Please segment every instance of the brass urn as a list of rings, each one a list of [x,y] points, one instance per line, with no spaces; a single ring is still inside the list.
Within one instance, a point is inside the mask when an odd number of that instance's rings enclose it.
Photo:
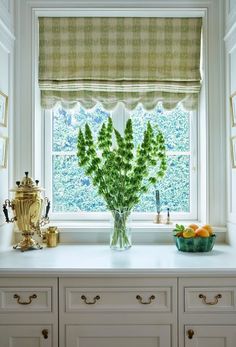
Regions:
[[[25,176],[20,183],[20,181],[16,181],[16,188],[9,190],[15,193],[15,196],[12,201],[7,199],[3,205],[3,210],[5,217],[7,223],[15,222],[18,228],[22,233],[23,239],[18,244],[13,247],[14,249],[19,248],[23,251],[30,249],[41,249],[42,247],[39,243],[34,240],[32,236],[36,233],[41,236],[41,232],[40,228],[49,222],[48,214],[50,209],[50,201],[46,198],[41,198],[41,193],[44,189],[39,186],[39,181],[35,179],[35,183],[28,175],[28,172],[25,172]],[[8,206],[12,209],[14,217],[10,219],[8,212]],[[42,218],[42,213],[44,209],[45,204],[45,214]]]

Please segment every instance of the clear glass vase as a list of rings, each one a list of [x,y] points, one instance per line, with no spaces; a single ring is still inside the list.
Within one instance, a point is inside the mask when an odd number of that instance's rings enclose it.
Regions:
[[[110,237],[110,245],[111,249],[121,251],[125,250],[131,247],[132,243],[131,242],[131,211],[125,211],[113,210],[112,212],[111,210],[112,218],[112,223]]]

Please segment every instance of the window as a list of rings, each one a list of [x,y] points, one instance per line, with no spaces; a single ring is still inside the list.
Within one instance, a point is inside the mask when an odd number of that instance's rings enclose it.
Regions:
[[[197,219],[198,181],[197,163],[198,133],[197,115],[198,97],[201,85],[200,56],[202,20],[206,11],[184,11],[181,18],[172,10],[150,9],[146,11],[142,9],[117,11],[110,9],[106,14],[107,20],[103,20],[104,16],[103,11],[95,10],[91,12],[79,9],[79,13],[63,17],[59,14],[48,16],[39,15],[39,77],[38,81],[41,94],[41,106],[51,111],[45,111],[44,129],[45,161],[44,177],[46,190],[52,203],[51,220],[75,220],[108,219],[108,213],[105,204],[97,194],[96,190],[77,164],[76,149],[78,128],[88,122],[96,134],[102,123],[111,115],[115,127],[122,133],[128,117],[132,119],[136,142],[140,141],[147,121],[158,125],[165,135],[169,165],[165,178],[141,198],[133,213],[135,219],[151,221],[156,210],[155,201],[155,189],[160,190],[161,206],[163,212],[170,208],[172,219]],[[71,105],[75,106],[72,111],[67,111],[61,106],[55,105],[59,99],[67,107]],[[78,47],[77,42],[81,42],[79,55],[82,61],[70,61],[74,56],[78,56]],[[129,59],[125,59],[126,64],[117,64],[117,56],[121,60],[128,55]],[[88,53],[86,39],[93,43]],[[126,111],[125,106],[129,109],[136,108],[131,112]],[[111,113],[105,110],[115,107]],[[154,110],[146,112],[145,107]],[[140,41],[144,45],[140,51]],[[105,47],[99,47],[102,41]],[[155,59],[158,52],[160,59]],[[56,32],[57,40],[53,39]],[[166,45],[167,41],[173,45]]]
[[[16,49],[17,77],[16,82],[18,82],[15,95],[15,103],[18,115],[15,121],[16,132],[13,141],[18,144],[14,149],[14,164],[10,182],[19,178],[25,170],[29,171],[33,177],[40,180],[40,184],[45,188],[45,195],[49,195],[49,182],[44,176],[44,172],[50,176],[50,172],[43,166],[50,167],[44,159],[44,139],[39,130],[44,128],[41,124],[45,117],[41,117],[40,98],[40,92],[38,84],[38,62],[39,50],[38,46],[39,36],[38,18],[42,16],[122,16],[155,16],[159,17],[166,16],[198,16],[203,18],[202,40],[203,44],[202,57],[204,78],[200,95],[200,103],[197,115],[191,114],[191,130],[192,137],[191,144],[195,142],[194,137],[198,136],[198,160],[197,171],[190,171],[190,178],[198,176],[198,190],[193,182],[189,185],[193,199],[190,206],[197,200],[195,192],[198,193],[198,217],[199,222],[222,226],[225,225],[227,201],[226,197],[225,174],[226,161],[225,156],[225,137],[224,87],[222,82],[224,78],[223,70],[223,56],[222,45],[219,39],[224,30],[222,8],[224,2],[204,1],[189,1],[187,7],[176,2],[175,8],[159,6],[152,1],[147,0],[144,8],[131,7],[108,8],[105,2],[99,9],[93,7],[94,2],[87,2],[87,8],[76,7],[74,2],[68,2],[68,7],[60,8],[61,3],[56,0],[52,7],[52,2],[37,3],[38,7],[32,6],[32,2],[28,2],[23,14],[24,21],[30,23],[27,27],[18,23],[22,33],[19,37]],[[75,239],[75,228],[77,231],[77,223],[70,223],[74,235],[70,240]],[[61,223],[57,222],[56,225],[65,225],[66,232],[70,228],[69,223]],[[149,219],[151,228],[156,231],[155,225],[152,224],[153,213]],[[196,152],[191,148],[193,156],[193,168],[195,165]],[[100,237],[101,233],[94,233],[94,243]],[[158,235],[154,237],[147,242],[157,242]],[[46,117],[46,131],[50,122],[50,118]],[[142,240],[147,241],[147,234],[146,229]],[[50,218],[53,222],[54,215],[50,210]],[[84,238],[91,235],[86,231]],[[193,123],[198,120],[197,126]],[[66,218],[62,212],[62,218]],[[73,220],[69,216],[67,220]]]
[[[60,106],[55,107],[52,111],[47,111],[45,116],[47,124],[45,128],[45,157],[46,161],[45,180],[47,184],[47,192],[51,191],[52,212],[53,218],[64,219],[70,218],[75,219],[107,218],[106,207],[102,199],[97,194],[96,190],[77,163],[76,149],[78,128],[88,122],[96,135],[104,121],[111,115],[115,127],[122,132],[129,116],[132,120],[135,144],[139,143],[148,120],[159,127],[165,135],[169,166],[165,178],[161,181],[147,193],[142,196],[140,203],[135,207],[134,219],[150,219],[150,214],[155,214],[155,188],[160,190],[162,212],[169,208],[172,214],[179,219],[197,219],[197,170],[196,166],[197,160],[197,117],[196,112],[186,112],[180,104],[173,111],[165,111],[159,102],[153,111],[145,111],[142,105],[138,105],[133,112],[126,112],[121,104],[112,112],[108,112],[98,105],[91,110],[86,110],[79,104],[71,111],[66,111]],[[50,126],[47,125],[50,118]]]

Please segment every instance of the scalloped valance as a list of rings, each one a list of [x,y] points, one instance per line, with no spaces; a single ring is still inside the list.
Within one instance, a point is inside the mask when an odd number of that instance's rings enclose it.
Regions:
[[[201,29],[202,18],[172,18],[108,17],[63,17],[57,18],[39,17],[39,86],[41,90],[41,103],[43,108],[52,108],[57,102],[61,102],[67,108],[73,108],[78,101],[87,108],[93,107],[97,102],[101,102],[106,109],[113,109],[118,102],[123,102],[128,109],[133,109],[139,102],[147,109],[153,109],[158,101],[162,101],[165,109],[172,109],[181,101],[187,110],[195,109],[198,102],[198,94],[201,86],[200,63]]]

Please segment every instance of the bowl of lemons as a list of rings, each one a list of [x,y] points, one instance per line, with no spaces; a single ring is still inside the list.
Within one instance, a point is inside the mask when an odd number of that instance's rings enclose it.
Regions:
[[[176,226],[173,232],[174,239],[178,250],[184,252],[208,252],[212,250],[215,243],[216,236],[211,225],[207,224],[202,226],[198,226],[197,224],[191,224],[186,227],[183,225],[176,224]]]

